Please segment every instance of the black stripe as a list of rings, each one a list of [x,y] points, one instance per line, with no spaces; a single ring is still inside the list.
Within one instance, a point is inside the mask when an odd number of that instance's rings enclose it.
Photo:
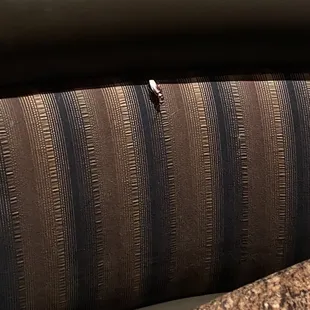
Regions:
[[[17,277],[16,252],[14,246],[13,225],[10,207],[8,200],[3,199],[6,197],[9,199],[9,191],[6,173],[5,161],[4,163],[2,144],[0,140],[0,205],[1,209],[0,218],[0,309],[20,309],[19,298],[19,294]]]
[[[95,262],[96,257],[95,238],[95,228],[93,216],[94,204],[93,198],[87,187],[87,183],[90,179],[90,171],[87,171],[86,164],[88,162],[86,146],[86,139],[83,124],[74,125],[73,121],[77,122],[82,119],[77,110],[74,102],[77,98],[72,98],[70,93],[55,94],[59,110],[63,128],[69,165],[70,177],[72,193],[73,211],[72,209],[75,226],[75,230],[76,252],[73,256],[76,258],[75,265],[75,269],[77,273],[78,284],[76,294],[76,303],[80,309],[90,308],[94,307],[96,292],[94,289],[95,274],[94,267],[97,266]]]
[[[167,168],[167,157],[161,120],[159,121],[161,116],[155,110],[151,102],[144,99],[142,86],[135,86],[135,91],[138,98],[146,149],[147,164],[150,195],[148,204],[145,207],[149,210],[147,222],[148,228],[148,239],[150,243],[151,251],[151,260],[149,263],[150,268],[146,282],[146,295],[144,299],[149,304],[166,300],[168,293],[166,289],[169,279],[169,271],[168,266],[170,251],[170,231],[169,208],[169,194]]]
[[[293,120],[295,139],[295,151],[296,149],[295,165],[297,173],[297,207],[296,218],[294,226],[296,230],[295,237],[295,261],[298,262],[309,258],[310,253],[309,242],[310,242],[308,224],[310,220],[309,215],[309,173],[305,172],[310,168],[310,158],[305,155],[309,154],[309,138],[307,139],[302,133],[302,128],[303,130],[310,119],[303,119],[304,111],[300,114],[297,100],[293,82],[288,78],[286,78],[286,82],[288,90]],[[309,136],[309,132],[305,131],[308,134]]]

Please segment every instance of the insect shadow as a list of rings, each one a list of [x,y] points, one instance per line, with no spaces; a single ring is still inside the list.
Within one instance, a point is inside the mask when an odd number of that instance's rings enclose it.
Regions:
[[[151,102],[153,103],[155,110],[159,113],[161,111],[160,108],[160,102],[159,98],[154,92],[150,91],[149,97]]]

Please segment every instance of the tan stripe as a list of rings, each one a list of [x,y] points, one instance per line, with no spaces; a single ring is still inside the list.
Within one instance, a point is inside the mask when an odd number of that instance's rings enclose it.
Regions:
[[[170,267],[172,279],[171,286],[180,285],[185,285],[182,275],[182,271],[186,266],[191,250],[188,246],[188,239],[191,239],[191,232],[188,234],[190,227],[186,225],[186,222],[190,223],[190,209],[192,204],[195,205],[190,194],[194,192],[191,188],[192,184],[188,176],[191,170],[189,148],[183,147],[189,145],[188,128],[184,101],[182,95],[179,84],[173,84],[162,87],[165,94],[165,102],[164,107],[168,113],[170,119],[171,129],[171,136],[173,137],[171,158],[174,166],[174,177],[173,181],[175,213],[173,216],[173,223],[172,227],[175,233],[173,242],[172,242]],[[173,286],[168,289],[172,290]]]
[[[90,206],[94,209],[91,210],[92,226],[95,231],[94,237],[96,238],[95,243],[92,247],[96,246],[95,251],[96,251],[94,259],[96,261],[102,257],[102,253],[104,249],[102,221],[102,205],[100,199],[100,189],[99,184],[100,184],[98,171],[97,154],[96,145],[97,147],[98,140],[94,137],[96,122],[93,115],[92,106],[93,102],[89,102],[86,91],[80,90],[76,90],[75,95],[77,100],[76,107],[80,115],[85,137],[85,155],[87,159],[85,163],[87,165],[86,169],[89,179],[85,181],[88,187],[87,192],[92,199],[93,204]],[[103,273],[102,263],[93,266],[95,274],[91,280],[90,285],[99,289],[97,276],[103,277],[102,271]],[[98,266],[99,270],[96,270]]]
[[[270,185],[270,172],[269,163],[271,156],[267,156],[268,142],[266,138],[268,139],[263,131],[264,125],[262,121],[266,112],[262,103],[261,84],[252,82],[242,81],[239,89],[243,104],[244,114],[244,127],[246,135],[247,154],[248,200],[248,253],[264,253],[266,245],[268,245],[271,237],[267,228],[269,227],[268,218],[269,214],[273,215],[273,210],[268,210],[272,203],[272,196],[268,190]],[[260,273],[259,266],[265,263],[265,260],[269,260],[269,256],[265,258],[263,262],[259,262],[255,260],[248,260],[244,266],[244,281],[252,280],[253,276],[249,271],[257,269],[258,274]],[[260,99],[257,98],[256,89],[259,93]],[[261,237],[257,238],[258,234]]]
[[[105,139],[104,130],[101,132],[98,125],[103,122],[98,116],[96,111],[97,103],[92,91],[84,90],[75,92],[78,99],[80,109],[83,121],[83,127],[85,131],[87,152],[89,160],[91,180],[90,180],[92,196],[94,201],[94,211],[95,221],[96,255],[97,266],[95,266],[96,278],[95,289],[96,287],[96,300],[98,300],[104,296],[104,283],[105,271],[104,266],[105,262],[104,257],[104,250],[107,245],[105,242],[103,221],[105,216],[107,216],[107,207],[104,195],[109,190],[102,185],[106,184],[104,174],[101,168],[112,164],[113,161],[107,162],[103,164],[99,162],[102,156],[106,153],[102,149],[103,141],[99,140]],[[104,127],[109,127],[108,124],[104,123]]]
[[[51,309],[60,304],[60,295],[64,295],[62,289],[64,285],[63,273],[60,272],[65,269],[64,256],[65,248],[64,250],[63,227],[61,209],[59,191],[59,181],[56,168],[56,163],[55,152],[50,127],[49,120],[47,116],[47,107],[43,101],[41,95],[35,95],[34,98],[41,122],[43,137],[43,145],[41,146],[45,148],[46,166],[42,172],[45,170],[48,173],[42,176],[45,178],[44,183],[46,194],[46,205],[49,209],[48,212],[51,217],[50,217],[48,225],[50,225],[50,233],[51,250],[54,252],[50,254],[51,260],[49,266],[51,273],[51,286],[54,296],[50,294],[51,302]]]
[[[221,226],[222,216],[220,207],[223,203],[222,187],[222,183],[221,156],[219,128],[216,106],[211,83],[209,81],[201,83],[201,87],[204,91],[204,95],[206,119],[209,150],[210,156],[210,171],[212,199],[212,212],[210,220],[212,223],[212,241],[213,239],[212,248],[212,261],[210,264],[210,268],[209,286],[211,290],[214,285],[213,279],[220,271],[221,266],[220,257],[220,241],[223,236],[221,234]]]
[[[13,236],[14,240],[14,246],[16,257],[18,284],[19,309],[26,309],[26,289],[24,269],[24,238],[21,220],[21,212],[20,205],[26,201],[24,201],[20,191],[21,190],[20,186],[27,186],[24,181],[21,174],[18,169],[19,161],[18,154],[22,153],[16,144],[16,138],[21,137],[25,147],[27,143],[27,139],[24,135],[25,131],[18,132],[16,136],[17,126],[23,126],[23,119],[21,114],[18,110],[19,106],[18,100],[11,99],[13,100],[0,100],[0,140],[3,159],[5,166],[5,171],[9,193],[8,197],[3,197],[6,201],[6,205],[10,206]],[[21,162],[29,166],[28,156],[24,156],[27,162]],[[16,113],[12,108],[16,107]]]
[[[141,115],[140,112],[138,99],[133,86],[128,86],[123,88],[128,104],[128,110],[132,128],[134,148],[136,164],[137,170],[136,168],[138,186],[139,210],[137,210],[137,214],[139,214],[139,218],[135,221],[132,229],[136,232],[134,238],[135,242],[136,256],[134,279],[135,280],[134,287],[134,291],[136,300],[135,304],[140,301],[141,297],[143,294],[145,287],[143,287],[144,281],[140,280],[147,278],[147,265],[149,260],[150,250],[148,246],[146,221],[148,210],[145,209],[149,195],[149,183],[148,176],[146,146],[143,132]],[[148,103],[146,99],[144,103]]]
[[[141,260],[140,255],[140,243],[136,241],[140,239],[140,224],[139,207],[140,199],[138,183],[138,174],[136,161],[136,157],[133,139],[133,132],[132,127],[135,126],[135,122],[130,118],[131,106],[134,103],[125,99],[125,87],[121,87],[117,89],[117,93],[121,107],[121,111],[123,118],[124,132],[126,136],[127,153],[129,174],[130,186],[130,194],[129,201],[127,201],[127,210],[128,218],[132,217],[130,223],[130,232],[132,232],[132,239],[131,244],[135,247],[131,251],[133,255],[132,259],[133,265],[132,270],[130,270],[130,274],[133,274],[132,279],[133,283],[129,286],[132,287],[134,292],[138,297],[140,283],[139,279],[140,275],[139,265]]]
[[[292,209],[293,203],[293,189],[296,182],[295,158],[293,145],[296,145],[292,112],[290,105],[290,98],[288,92],[287,85],[285,81],[276,80],[275,83],[275,88],[279,99],[280,117],[282,124],[282,134],[281,139],[278,143],[279,155],[281,158],[281,165],[280,178],[281,186],[279,183],[279,200],[278,209],[279,225],[277,241],[277,247],[280,264],[282,263],[283,269],[287,264],[287,257],[294,245],[293,242],[293,238],[292,229],[294,229],[291,217],[295,215]],[[284,76],[281,76],[281,80],[284,80]]]
[[[199,135],[196,136],[197,142],[201,147],[198,154],[195,168],[196,186],[199,194],[198,201],[199,212],[201,215],[200,231],[199,232],[200,236],[201,256],[203,258],[202,267],[205,271],[202,276],[203,281],[201,284],[202,287],[209,281],[208,285],[212,285],[212,279],[213,273],[212,266],[214,262],[213,251],[214,243],[216,242],[217,236],[214,225],[214,213],[216,209],[214,194],[214,183],[212,170],[214,169],[212,159],[211,159],[214,155],[211,144],[214,133],[214,127],[211,126],[209,119],[209,112],[207,107],[209,104],[202,95],[203,83],[193,83],[193,90],[195,95],[197,107],[197,112],[196,121],[199,126]]]
[[[283,252],[283,249],[279,249],[277,243],[277,237],[283,235],[282,219],[278,217],[280,211],[279,206],[285,204],[285,165],[283,137],[283,129],[281,119],[280,101],[276,92],[275,86],[275,82],[268,77],[269,81],[255,82],[257,91],[259,104],[262,116],[262,131],[265,147],[265,151],[262,155],[266,154],[266,162],[258,173],[260,176],[264,170],[266,175],[265,183],[261,184],[265,189],[264,195],[258,203],[260,208],[264,207],[264,213],[257,217],[253,218],[253,221],[261,223],[259,230],[265,233],[265,238],[269,241],[264,243],[260,239],[260,244],[257,251],[266,251],[265,246],[269,245],[268,251],[270,252],[269,258],[264,261],[267,271],[273,271],[274,267],[270,263],[278,261],[278,255]],[[258,153],[259,145],[257,145],[253,151]],[[252,190],[257,191],[257,186]],[[257,136],[252,138],[257,140]],[[254,162],[251,166],[252,168],[255,164]],[[270,223],[267,226],[266,221]],[[264,205],[261,201],[265,201]],[[249,180],[251,178],[249,173]]]
[[[247,138],[245,128],[245,98],[244,98],[240,88],[240,82],[234,81],[229,82],[231,87],[234,104],[236,118],[235,121],[237,126],[238,142],[236,153],[236,158],[241,164],[241,176],[240,185],[242,189],[242,196],[241,205],[236,207],[242,208],[241,218],[239,219],[241,228],[240,235],[241,240],[240,241],[241,246],[240,247],[240,260],[243,264],[248,258],[248,219],[249,218],[248,211],[248,205],[249,193],[248,184],[249,180],[248,175],[248,169],[247,146]]]
[[[71,216],[71,210],[73,210],[71,192],[71,187],[69,173],[69,165],[66,153],[65,140],[64,134],[62,129],[61,119],[56,101],[54,96],[49,94],[43,94],[42,99],[45,103],[47,117],[50,121],[50,134],[53,141],[55,156],[56,171],[58,182],[58,188],[53,191],[55,195],[58,191],[59,206],[58,210],[55,210],[57,229],[56,233],[57,237],[58,251],[58,277],[59,281],[58,285],[59,295],[59,309],[66,309],[70,307],[73,296],[73,285],[75,276],[73,270],[73,240],[74,232],[70,229],[73,219]]]
[[[177,174],[175,164],[178,150],[176,144],[174,132],[175,128],[174,127],[178,118],[178,107],[172,97],[171,98],[172,85],[160,84],[165,95],[165,102],[161,107],[161,111],[156,116],[156,123],[155,125],[158,130],[155,134],[161,134],[159,129],[162,129],[165,145],[165,154],[167,167],[165,167],[167,175],[168,191],[168,202],[164,201],[161,203],[169,205],[169,212],[167,212],[167,217],[169,226],[167,229],[169,232],[169,255],[166,256],[169,258],[168,269],[168,273],[167,277],[168,281],[167,290],[175,291],[174,281],[176,281],[175,273],[177,268],[177,218],[176,220],[177,212],[176,174]],[[146,90],[144,93],[145,102],[148,102],[147,99],[149,95]],[[155,137],[153,141],[157,140]]]
[[[123,90],[126,95],[128,106],[128,110],[130,121],[134,126],[132,128],[133,149],[135,153],[136,166],[136,176],[138,184],[137,188],[138,194],[138,201],[137,205],[139,208],[137,212],[138,217],[133,220],[131,231],[134,231],[134,248],[136,249],[135,258],[136,256],[135,265],[135,270],[132,277],[134,282],[133,288],[134,292],[131,296],[132,299],[139,299],[141,292],[141,262],[142,244],[141,242],[142,238],[141,219],[140,221],[141,213],[141,208],[145,205],[146,197],[146,190],[145,179],[142,174],[145,167],[145,153],[141,150],[144,145],[143,141],[141,139],[141,130],[139,131],[138,125],[139,123],[138,118],[137,103],[132,95],[131,87],[124,87]],[[100,116],[97,111],[98,106],[102,106],[106,102],[99,102],[93,97],[93,93],[97,93],[95,89],[88,92],[86,90],[89,107],[94,115],[94,117],[98,117],[98,121]],[[103,133],[97,126],[98,123],[95,119],[92,123],[93,125],[93,134],[96,135],[95,141],[97,140],[96,147],[95,145],[97,164],[101,154],[96,150],[100,149],[99,143],[101,145],[99,133]],[[102,181],[99,183],[105,183],[104,174],[98,178]],[[101,149],[102,153],[106,153],[107,149]],[[109,124],[105,123],[104,126],[110,128]],[[110,165],[111,163],[107,161],[106,165]],[[111,149],[111,144],[106,147]],[[105,285],[104,281],[100,285],[101,286]],[[104,205],[103,199],[100,205]],[[111,185],[114,187],[116,186],[111,184],[109,190],[111,189]],[[103,215],[106,216],[105,209]],[[113,213],[115,213],[115,209],[113,208]],[[102,123],[102,119],[100,119],[100,123]],[[101,257],[104,255],[101,252]],[[100,192],[104,191],[103,188]],[[137,303],[137,300],[134,302]]]
[[[170,252],[169,269],[169,282],[167,288],[168,291],[174,292],[176,283],[178,282],[178,269],[177,254],[178,256],[177,247],[177,228],[178,222],[177,218],[178,206],[178,195],[176,185],[180,175],[177,173],[180,163],[184,155],[186,158],[186,153],[179,153],[179,142],[178,138],[180,138],[180,124],[184,118],[184,111],[182,108],[180,93],[178,86],[175,84],[162,84],[161,86],[165,95],[165,102],[163,107],[165,111],[165,131],[169,139],[166,143],[166,152],[168,167],[167,169],[168,173],[169,201],[169,219],[170,223],[169,247]],[[185,145],[187,141],[187,136],[183,135],[183,142]],[[182,125],[186,127],[186,122]],[[182,157],[177,156],[182,154]],[[169,123],[169,129],[167,126]]]
[[[21,222],[25,224],[22,228],[22,233],[25,238],[25,268],[27,271],[25,280],[27,292],[27,308],[31,309],[35,309],[44,305],[48,304],[50,308],[55,308],[59,303],[59,289],[58,266],[59,252],[65,251],[59,243],[59,225],[57,222],[57,216],[60,216],[59,212],[60,206],[58,182],[56,171],[55,156],[45,107],[39,94],[35,96],[22,99],[22,107],[25,119],[27,130],[29,134],[31,153],[27,155],[32,156],[33,162],[33,170],[34,176],[29,179],[35,180],[33,191],[30,196],[32,201],[25,197],[25,203],[23,203],[23,215]],[[29,193],[24,188],[20,191],[24,194]],[[23,171],[24,168],[20,166],[17,171]],[[28,224],[33,222],[33,226]]]
[[[117,271],[119,281],[124,284],[124,290],[119,292],[127,303],[131,300],[132,296],[127,296],[127,292],[126,288],[136,285],[135,280],[127,276],[134,274],[137,263],[136,254],[140,249],[132,249],[135,242],[136,229],[132,230],[132,227],[138,227],[134,223],[139,220],[139,208],[138,189],[136,165],[132,130],[129,115],[127,103],[125,99],[123,87],[119,86],[112,89],[113,97],[107,101],[110,123],[114,133],[115,156],[117,179],[117,184],[119,196],[117,207],[119,211],[120,230],[121,242],[118,254],[119,258],[123,260],[120,265],[124,268]],[[122,274],[120,279],[118,275]]]
[[[116,239],[117,232],[121,224],[119,217],[119,212],[118,195],[115,160],[115,149],[114,142],[112,138],[111,126],[107,108],[107,100],[109,100],[106,90],[97,89],[89,92],[85,97],[89,98],[88,107],[90,111],[93,131],[93,140],[95,153],[94,157],[97,163],[98,186],[99,192],[100,212],[98,209],[98,226],[101,225],[102,231],[98,230],[97,249],[97,279],[98,283],[97,292],[97,298],[101,299],[105,296],[112,296],[117,297],[115,290],[118,284],[118,261],[117,259],[120,255],[120,239]]]
[[[210,247],[213,238],[212,231],[212,227],[213,223],[210,219],[212,212],[212,185],[210,171],[210,155],[209,138],[207,132],[207,125],[201,91],[198,83],[186,83],[180,85],[182,100],[178,100],[184,107],[184,121],[179,119],[179,132],[173,133],[176,137],[179,149],[178,153],[180,158],[177,161],[181,169],[187,174],[176,180],[177,196],[177,204],[183,208],[177,214],[182,214],[182,218],[187,219],[177,225],[179,230],[176,235],[183,239],[178,239],[177,249],[180,251],[178,255],[181,261],[180,265],[184,268],[188,269],[188,261],[196,261],[188,271],[195,279],[195,286],[192,287],[193,292],[205,285],[205,282],[209,275],[209,265],[212,256]],[[208,270],[203,274],[199,274],[197,279],[197,270]],[[188,153],[185,153],[185,148],[187,144],[189,146]],[[184,137],[188,137],[188,144],[185,143]],[[187,178],[190,174],[191,179]]]
[[[286,187],[287,171],[285,153],[285,148],[287,148],[286,142],[284,138],[286,124],[283,122],[287,121],[287,117],[285,115],[284,109],[287,108],[280,95],[281,95],[277,90],[277,86],[278,82],[274,81],[269,81],[268,85],[271,96],[274,115],[274,122],[276,134],[276,145],[277,167],[274,167],[277,169],[276,194],[276,199],[275,204],[277,208],[277,218],[274,224],[275,228],[274,232],[275,236],[276,255],[278,256],[278,260],[283,260],[283,256],[284,252],[283,243],[285,236],[286,209]],[[281,244],[278,240],[282,240]]]

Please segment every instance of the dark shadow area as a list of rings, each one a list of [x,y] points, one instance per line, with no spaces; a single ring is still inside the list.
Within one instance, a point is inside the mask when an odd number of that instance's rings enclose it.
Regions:
[[[19,46],[0,46],[0,97],[11,97],[41,92],[58,92],[72,89],[91,88],[122,84],[147,84],[149,79],[154,79],[162,83],[186,82],[197,76],[207,80],[242,80],[269,79],[268,74],[275,73],[282,73],[277,76],[273,75],[272,79],[283,79],[283,74],[288,74],[287,79],[299,79],[298,73],[305,73],[310,72],[310,43],[303,31],[297,32],[290,30],[281,32],[237,31],[232,33],[226,32],[209,35],[200,34],[164,37],[159,36],[132,38],[134,37],[107,39],[103,42],[93,37],[77,42],[60,42],[56,44],[43,43],[37,46],[32,46],[28,44]],[[302,79],[308,78],[304,75]]]

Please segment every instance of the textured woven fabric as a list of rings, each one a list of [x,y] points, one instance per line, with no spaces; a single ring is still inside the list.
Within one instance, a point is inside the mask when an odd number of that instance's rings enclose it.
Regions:
[[[204,78],[162,84],[165,101],[158,114],[150,100],[147,85],[117,86],[0,100],[0,309],[129,309],[176,298],[231,290],[265,275],[310,257],[310,167],[310,84],[308,75],[290,77],[266,75],[241,77],[235,76],[223,77],[211,82]]]

